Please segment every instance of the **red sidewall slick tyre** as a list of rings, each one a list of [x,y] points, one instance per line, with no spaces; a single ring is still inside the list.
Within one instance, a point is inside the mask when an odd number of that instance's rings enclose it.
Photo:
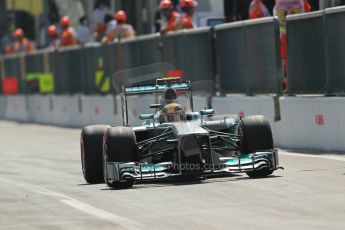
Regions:
[[[103,170],[103,137],[109,126],[107,125],[94,125],[90,126],[87,126],[82,129],[81,136],[81,159],[83,176],[88,183],[93,184],[100,183],[104,183]]]

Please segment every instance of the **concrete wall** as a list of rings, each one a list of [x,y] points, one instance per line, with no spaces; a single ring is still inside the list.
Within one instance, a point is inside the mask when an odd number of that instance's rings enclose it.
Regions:
[[[5,117],[6,107],[7,107],[6,104],[6,99],[5,97],[1,97],[0,95],[0,119]]]
[[[217,113],[232,113],[244,116],[256,114],[261,114],[267,117],[271,124],[276,146],[290,148],[315,149],[333,151],[344,151],[345,149],[345,119],[345,98],[341,97],[283,97],[279,98],[281,121],[275,121],[274,102],[273,98],[268,96],[249,97],[243,96],[232,96],[228,97],[222,97],[214,98],[213,105]]]
[[[277,142],[280,146],[291,148],[309,148],[325,150],[341,151],[345,151],[345,121],[344,117],[345,113],[345,98],[329,97],[300,98],[292,97],[285,97],[280,99],[281,105],[282,119],[283,120],[274,124],[276,132],[278,129]]]
[[[281,121],[275,121],[275,116],[274,101],[272,97],[268,96],[246,97],[248,96],[229,96],[225,97],[215,97],[212,101],[216,114],[226,114],[231,113],[243,116],[258,114],[265,115],[271,123],[276,145],[281,147],[290,148],[297,148],[327,150],[332,151],[345,151],[345,121],[343,118],[345,114],[345,98],[339,97],[282,97],[279,99],[280,105],[281,117]],[[0,119],[4,119],[25,122],[32,122],[36,123],[72,127],[80,127],[92,124],[105,124],[122,125],[121,104],[119,99],[112,96],[85,96],[81,95],[73,96],[60,96],[52,95],[48,96],[36,95],[29,96],[19,95],[14,96],[0,96]],[[153,103],[153,97],[146,97],[139,100],[134,100],[129,109],[129,114],[131,118],[136,117],[139,112],[149,112],[148,104]],[[196,97],[194,101],[194,108],[197,111],[206,106],[207,102],[205,98],[200,97]]]

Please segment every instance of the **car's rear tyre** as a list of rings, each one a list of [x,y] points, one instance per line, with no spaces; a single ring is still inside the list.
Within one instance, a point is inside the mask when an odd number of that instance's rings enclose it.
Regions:
[[[104,182],[103,175],[103,161],[102,156],[103,136],[105,132],[109,126],[105,125],[93,125],[91,126],[87,126],[82,129],[81,136],[81,157],[82,169],[83,175],[86,181],[91,184],[102,183]]]
[[[256,115],[252,116],[249,116],[242,118],[239,125],[238,133],[240,137],[240,150],[241,154],[246,154],[255,152],[263,150],[273,149],[274,147],[273,138],[271,128],[269,123],[265,117],[261,115]],[[274,171],[268,168],[263,168],[263,169],[247,172],[247,176],[257,178],[260,177],[265,177],[272,174]]]
[[[136,160],[137,148],[135,134],[131,128],[127,127],[110,127],[106,132],[104,139],[104,148],[106,156],[105,158],[105,162],[133,162]],[[106,183],[111,187],[119,189],[125,188],[129,188],[133,186],[136,181],[128,177],[128,180],[119,182],[115,182],[111,183],[107,181],[107,178],[105,178]]]

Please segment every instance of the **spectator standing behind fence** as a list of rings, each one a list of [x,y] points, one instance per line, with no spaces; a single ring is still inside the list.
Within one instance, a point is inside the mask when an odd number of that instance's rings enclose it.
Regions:
[[[104,19],[105,15],[111,13],[111,11],[109,5],[109,1],[103,0],[97,0],[95,4],[94,5],[92,20],[92,28],[95,32],[100,25],[101,27],[104,22]]]
[[[267,17],[271,16],[269,12],[269,11],[265,5],[262,1],[263,0],[252,0],[250,4],[249,11],[249,19],[254,19],[258,18]]]
[[[181,0],[180,3],[180,7],[182,11],[182,15],[178,24],[178,29],[191,29],[196,27],[195,23],[193,21],[193,17],[196,5],[197,5],[196,1],[192,0]]]
[[[283,66],[285,80],[284,81],[284,89],[286,89],[288,84],[287,78],[288,72],[287,40],[286,29],[286,16],[288,15],[306,12],[309,12],[311,9],[309,2],[306,0],[293,0],[295,1],[287,0],[276,0],[276,3],[274,7],[274,16],[278,16],[280,24],[281,55]]]
[[[91,32],[89,28],[89,24],[87,19],[86,16],[82,16],[79,20],[79,24],[80,24],[78,28],[77,29],[77,36],[79,44],[84,45],[87,43],[92,42],[93,39],[92,36]]]
[[[33,45],[31,41],[25,37],[24,31],[20,28],[17,28],[14,33],[13,35],[15,40],[13,47],[13,52],[16,53],[25,52],[29,52],[33,51]]]
[[[122,10],[115,12],[114,18],[116,22],[117,23],[112,23],[114,22],[110,21],[107,23],[108,27],[106,35],[106,37],[104,38],[102,43],[108,42],[112,42],[115,39],[124,39],[131,38],[135,36],[135,31],[131,25],[127,23],[127,14]]]
[[[171,1],[169,0],[162,0],[159,5],[160,15],[161,15],[160,24],[160,30],[161,34],[164,34],[171,31],[175,31],[177,29],[178,23],[180,17],[178,12],[175,9],[174,11],[174,7]]]
[[[55,49],[56,51],[59,48],[60,44],[60,42],[58,30],[56,26],[54,25],[50,25],[47,30],[48,36],[50,40],[49,43],[49,47],[51,47]]]
[[[108,13],[104,15],[104,17],[103,22],[98,24],[96,29],[94,33],[94,40],[97,42],[101,42],[103,41],[105,36],[109,33],[111,29],[111,25],[113,24],[115,25],[116,23],[116,22],[113,17],[112,14]],[[114,21],[115,23],[113,23]]]
[[[304,0],[304,11],[306,12],[310,12],[311,10],[311,6],[308,1],[309,0]]]
[[[104,15],[103,27],[101,28],[100,26],[98,29],[98,33],[95,39],[97,41],[104,43],[108,42],[112,42],[115,38],[113,36],[113,31],[115,28],[116,22],[113,15],[109,13],[108,13]],[[100,23],[99,25],[101,25]]]
[[[117,11],[114,17],[116,21],[116,24],[114,30],[114,34],[115,38],[131,38],[135,36],[135,32],[132,26],[133,25],[127,24],[127,15],[124,11],[120,10],[121,11]]]
[[[115,19],[115,15],[111,14],[112,13],[107,13],[104,17],[104,23],[106,26],[106,33],[107,35],[112,33],[115,28],[115,27],[117,23]],[[114,39],[113,37],[112,41]]]
[[[70,25],[70,20],[68,16],[63,16],[60,20],[60,24],[62,28],[61,38],[61,46],[71,46],[76,44],[77,43],[77,39],[75,29],[71,26]]]
[[[4,50],[1,50],[0,53],[1,56],[2,52],[2,51],[6,54],[14,53],[13,52],[13,45],[14,41],[13,32],[15,29],[16,28],[14,18],[14,13],[8,13],[6,20],[6,25],[2,34],[0,32],[0,42],[1,46],[0,48]]]

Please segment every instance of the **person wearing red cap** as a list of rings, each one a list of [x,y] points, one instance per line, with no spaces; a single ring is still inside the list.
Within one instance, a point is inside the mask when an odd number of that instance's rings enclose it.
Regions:
[[[106,40],[108,42],[110,42],[117,38],[120,39],[124,39],[131,38],[135,36],[135,31],[131,25],[129,24],[127,24],[127,14],[122,10],[115,12],[114,18],[116,22],[116,24],[110,28],[108,32],[107,31]]]
[[[56,26],[54,25],[50,25],[47,30],[48,34],[48,35],[50,39],[49,47],[53,47],[54,49],[58,49],[58,48],[60,45],[60,41],[58,31]]]
[[[172,2],[169,0],[162,0],[159,5],[160,14],[161,14],[160,28],[160,32],[163,34],[164,34],[171,31],[176,31],[174,30],[178,29],[178,21],[180,17],[179,13],[176,11],[174,9]]]
[[[25,52],[30,52],[33,50],[33,46],[31,41],[28,40],[25,36],[24,32],[21,28],[17,28],[13,34],[13,36],[15,40],[15,42],[13,46],[13,51],[14,53]]]
[[[14,52],[14,45],[12,44],[8,44],[10,45],[5,46],[5,54],[13,54]]]
[[[304,11],[306,12],[310,12],[311,10],[311,6],[308,1],[309,0],[304,0]]]
[[[195,9],[196,3],[194,0],[181,0],[180,3],[180,7],[183,13],[179,23],[179,29],[191,29],[196,27],[194,23],[193,22],[193,17]]]
[[[269,12],[269,11],[265,5],[262,1],[263,0],[252,0],[250,4],[249,11],[249,19],[254,19],[258,18],[267,17],[271,16]]]
[[[68,16],[63,16],[60,20],[60,24],[62,28],[62,32],[61,36],[60,41],[61,46],[71,46],[76,44],[77,42],[75,29],[71,26],[70,25],[70,20]]]

